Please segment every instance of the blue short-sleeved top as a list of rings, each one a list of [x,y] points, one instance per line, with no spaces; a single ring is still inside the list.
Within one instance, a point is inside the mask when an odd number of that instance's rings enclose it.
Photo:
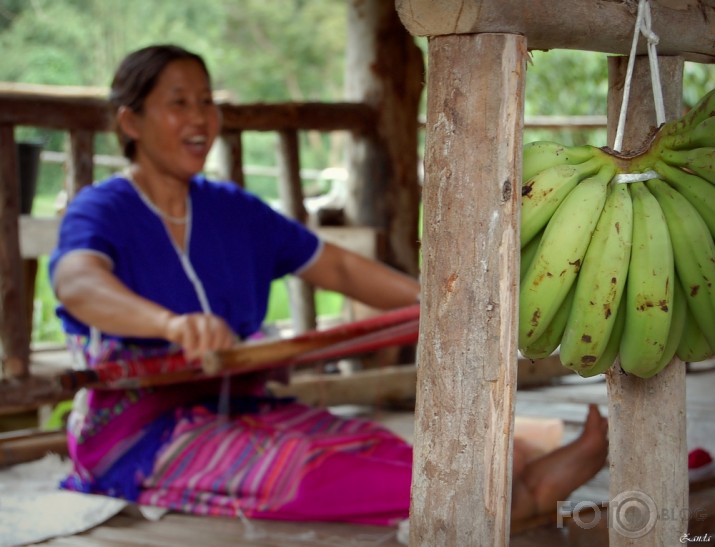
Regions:
[[[190,182],[190,220],[187,226],[187,258],[201,283],[212,312],[224,318],[239,336],[246,337],[258,331],[265,316],[271,281],[304,269],[318,256],[321,244],[317,236],[297,222],[287,218],[253,195],[230,182],[214,182],[198,174]],[[121,175],[116,176],[82,189],[70,203],[60,226],[58,245],[51,256],[49,265],[51,280],[58,262],[68,253],[80,251],[102,254],[111,262],[114,274],[133,291],[179,314],[203,310],[195,286],[190,279],[179,251],[174,245],[160,217],[147,206],[131,182]],[[67,334],[88,334],[90,329],[59,305],[57,313]]]

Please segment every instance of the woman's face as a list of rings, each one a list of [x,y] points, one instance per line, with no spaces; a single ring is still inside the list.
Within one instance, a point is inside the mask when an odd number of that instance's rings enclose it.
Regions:
[[[142,112],[134,113],[132,126],[137,147],[136,162],[176,178],[187,179],[202,170],[208,153],[219,131],[220,123],[219,111],[213,101],[211,88],[207,76],[199,63],[191,59],[179,59],[168,64],[158,78],[155,86],[146,97]]]

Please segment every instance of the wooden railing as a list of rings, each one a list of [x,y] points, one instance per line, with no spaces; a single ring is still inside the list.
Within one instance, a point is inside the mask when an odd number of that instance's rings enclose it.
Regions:
[[[30,343],[27,328],[27,300],[22,271],[22,260],[47,254],[54,244],[58,223],[55,218],[33,218],[19,213],[19,186],[17,182],[17,159],[15,127],[33,127],[66,131],[68,136],[66,192],[70,200],[82,186],[90,185],[94,179],[94,138],[96,134],[113,130],[111,114],[103,90],[80,88],[63,88],[9,84],[0,84],[0,228],[3,236],[0,240],[0,341],[4,355],[3,372],[6,377],[23,377],[29,374]],[[378,114],[372,107],[361,103],[320,103],[234,104],[218,98],[223,121],[221,137],[226,141],[225,171],[238,185],[244,185],[242,135],[243,131],[270,131],[279,134],[280,177],[279,186],[283,210],[286,214],[301,221],[306,219],[300,173],[299,131],[311,130],[323,132],[350,131],[357,139],[374,135]],[[312,292],[306,285],[299,285],[293,289],[299,295],[292,299],[294,322],[298,330],[314,327],[315,321]]]

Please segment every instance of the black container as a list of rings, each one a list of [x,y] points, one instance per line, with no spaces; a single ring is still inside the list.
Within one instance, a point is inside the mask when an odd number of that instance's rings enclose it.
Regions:
[[[31,213],[34,198],[36,191],[40,160],[40,154],[43,148],[41,144],[32,142],[17,142],[18,160],[18,179],[20,187],[20,214],[27,215]]]

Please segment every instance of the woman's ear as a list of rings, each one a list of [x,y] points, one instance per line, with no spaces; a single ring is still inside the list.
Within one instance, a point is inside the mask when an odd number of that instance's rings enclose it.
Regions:
[[[138,137],[136,114],[132,109],[126,106],[120,106],[117,112],[117,124],[123,135],[129,140],[136,140]]]

